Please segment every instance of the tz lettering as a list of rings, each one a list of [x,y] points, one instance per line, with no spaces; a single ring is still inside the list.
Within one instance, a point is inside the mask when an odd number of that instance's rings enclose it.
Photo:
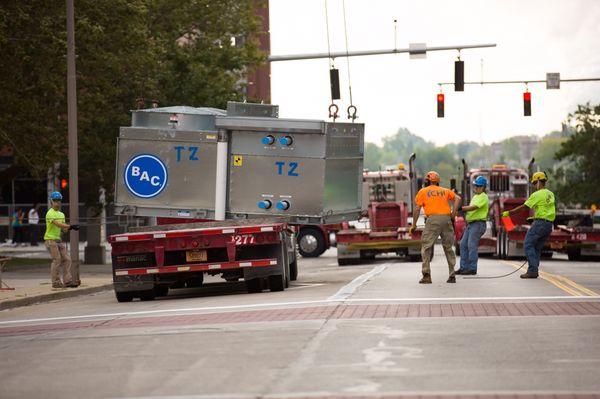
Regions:
[[[187,158],[191,161],[198,161],[197,153],[199,149],[199,147],[193,146],[185,147],[187,146],[175,146],[174,149],[176,150],[177,154],[176,158],[176,162],[180,163],[182,156],[182,152],[185,152],[187,149],[188,155],[187,153]]]
[[[299,177],[299,171],[297,170],[299,165],[297,162],[288,162],[286,168],[286,162],[280,161],[276,161],[278,162],[275,162],[277,173],[278,175],[282,175],[287,174],[287,176]]]

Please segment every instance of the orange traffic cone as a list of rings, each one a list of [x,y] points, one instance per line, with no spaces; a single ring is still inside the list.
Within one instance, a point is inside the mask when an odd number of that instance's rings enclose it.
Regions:
[[[502,222],[507,232],[510,232],[515,229],[515,226],[510,216],[504,216],[506,217],[501,217]]]

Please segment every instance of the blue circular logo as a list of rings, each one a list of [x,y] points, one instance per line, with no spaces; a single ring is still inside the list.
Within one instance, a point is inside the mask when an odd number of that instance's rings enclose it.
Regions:
[[[163,191],[166,186],[168,179],[168,175],[167,170],[163,162],[156,156],[147,154],[143,154],[134,157],[130,160],[125,169],[124,176],[125,184],[129,191],[134,195],[141,198],[151,198],[156,196]]]

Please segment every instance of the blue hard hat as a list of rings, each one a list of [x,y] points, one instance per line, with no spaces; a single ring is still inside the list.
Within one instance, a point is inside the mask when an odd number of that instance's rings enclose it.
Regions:
[[[50,194],[50,199],[52,200],[61,201],[63,198],[60,192],[56,191],[55,191]]]
[[[487,184],[487,179],[483,176],[479,176],[474,180],[473,184],[476,186],[486,186]]]

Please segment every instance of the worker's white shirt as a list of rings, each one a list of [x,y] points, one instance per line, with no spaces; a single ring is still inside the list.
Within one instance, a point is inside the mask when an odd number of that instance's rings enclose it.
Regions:
[[[31,224],[38,224],[39,222],[39,215],[37,211],[33,208],[28,212],[28,223]]]

